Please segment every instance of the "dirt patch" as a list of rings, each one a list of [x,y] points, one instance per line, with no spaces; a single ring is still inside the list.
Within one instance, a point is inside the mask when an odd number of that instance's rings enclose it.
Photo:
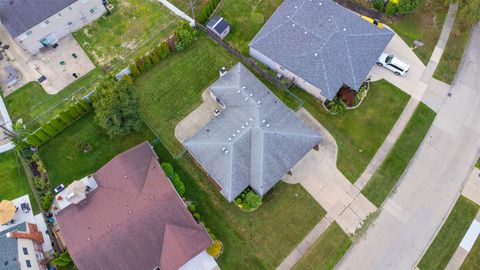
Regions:
[[[131,50],[133,50],[137,47],[136,42],[136,40],[134,39],[132,40],[131,40],[127,42],[123,42],[121,45],[122,48],[127,48]]]

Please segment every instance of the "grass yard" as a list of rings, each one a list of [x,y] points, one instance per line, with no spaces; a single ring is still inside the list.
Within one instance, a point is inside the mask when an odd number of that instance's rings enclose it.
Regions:
[[[409,96],[393,85],[384,80],[371,83],[368,95],[360,107],[354,110],[349,110],[342,116],[337,116],[327,113],[322,106],[321,101],[315,98],[306,92],[298,88],[293,89],[292,92],[304,101],[304,106],[332,135],[335,139],[339,149],[337,161],[337,167],[352,183],[356,181],[368,164],[389,133],[409,99]]]
[[[248,213],[241,210],[233,203],[227,202],[200,168],[196,166],[192,158],[188,155],[179,160],[174,160],[165,148],[160,144],[154,147],[161,160],[172,163],[186,185],[186,197],[198,203],[197,209],[201,215],[202,219],[224,245],[226,251],[216,260],[222,269],[275,269],[283,260],[299,243],[306,235],[325,215],[325,210],[299,185],[291,185],[280,182],[264,197],[262,205],[258,210]]]
[[[159,42],[167,37],[177,25],[179,19],[171,12],[159,2],[155,0],[109,0],[114,7],[113,13],[108,16],[104,16],[84,28],[73,34],[75,38],[96,65],[101,65],[112,64],[118,60],[122,60],[129,57],[132,53],[136,55],[138,50],[144,47],[143,44],[151,40],[156,41],[144,49],[148,50]]]
[[[436,115],[436,113],[423,103],[420,103],[409,122],[380,167],[374,174],[371,179],[362,191],[363,194],[375,205],[379,207],[387,197],[403,173],[429,129]]]
[[[26,173],[20,159],[14,150],[0,154],[0,201],[4,199],[8,200],[12,200],[21,196],[28,194],[30,198],[32,209],[35,214],[40,213],[40,209],[36,203],[26,175]]]
[[[454,79],[461,62],[465,48],[468,42],[471,28],[471,24],[465,22],[464,18],[460,15],[460,11],[463,5],[467,5],[464,2],[469,0],[459,0],[459,8],[458,16],[456,16],[452,30],[445,48],[441,59],[435,71],[433,76],[437,79],[449,84],[451,84]]]
[[[216,14],[225,18],[231,25],[231,33],[226,37],[226,41],[239,50],[243,55],[249,55],[248,50],[248,45],[249,43],[264,24],[270,17],[276,9],[284,0],[244,0],[240,1],[236,0],[224,0],[217,10]]]
[[[480,251],[480,236],[476,241],[473,247],[470,251],[467,257],[463,263],[460,269],[461,270],[476,270],[480,269],[480,255],[479,257]]]
[[[201,34],[191,47],[183,52],[174,54],[164,60],[147,72],[140,75],[135,81],[134,90],[139,102],[141,114],[165,143],[170,151],[175,155],[181,154],[184,148],[174,136],[174,130],[179,121],[201,104],[201,93],[219,77],[218,69],[224,66],[228,68],[236,64],[238,60],[205,36]],[[280,90],[270,87],[272,91],[287,104],[293,107],[298,106],[292,98]]]
[[[416,10],[411,13],[406,15],[400,19],[395,19],[390,22],[387,22],[395,31],[408,45],[413,46],[413,40],[422,40],[425,45],[414,50],[415,53],[425,65],[428,64],[430,58],[441,34],[442,29],[448,10],[449,5],[444,3],[444,1],[430,0],[424,0]]]
[[[53,188],[61,183],[66,185],[91,173],[97,170],[117,154],[126,150],[146,140],[153,141],[155,138],[154,134],[145,126],[138,132],[126,136],[110,138],[97,125],[94,120],[94,113],[90,113],[84,116],[71,126],[61,133],[40,147],[40,155],[48,172],[49,179]],[[85,153],[81,150],[81,146],[88,143],[92,148],[91,152]]]
[[[11,117],[14,122],[21,118],[25,124],[27,124],[39,116],[44,115],[37,121],[28,126],[30,130],[36,129],[40,124],[48,121],[59,111],[65,106],[60,106],[53,108],[57,105],[60,104],[73,95],[77,98],[80,98],[85,95],[94,88],[94,83],[98,77],[102,76],[101,70],[97,68],[87,74],[65,88],[57,94],[51,95],[46,93],[38,82],[31,82],[9,95],[5,99],[6,105]]]
[[[352,243],[352,241],[336,222],[333,222],[327,229],[306,252],[301,259],[297,262],[293,268],[293,270],[326,270],[333,269],[339,260],[341,259]]]
[[[480,158],[479,158],[475,166],[480,169]]]
[[[418,265],[419,269],[423,270],[432,269],[444,269],[452,257],[479,210],[479,206],[461,195],[450,214],[437,235]]]

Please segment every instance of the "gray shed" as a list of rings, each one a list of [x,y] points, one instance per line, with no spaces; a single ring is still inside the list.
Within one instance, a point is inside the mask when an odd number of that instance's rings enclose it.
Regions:
[[[223,39],[227,36],[230,31],[230,24],[223,18],[219,16],[215,16],[208,22],[207,27],[209,29],[217,35],[222,39]]]

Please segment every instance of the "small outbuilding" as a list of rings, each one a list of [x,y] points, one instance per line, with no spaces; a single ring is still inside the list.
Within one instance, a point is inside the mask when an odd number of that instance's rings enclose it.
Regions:
[[[5,67],[5,73],[7,74],[7,78],[4,81],[4,82],[8,88],[14,85],[18,82],[19,78],[19,74],[18,73],[13,66],[9,65]]]
[[[209,29],[218,36],[222,39],[223,39],[227,36],[230,31],[230,24],[223,18],[219,16],[215,16],[208,22],[207,27]]]

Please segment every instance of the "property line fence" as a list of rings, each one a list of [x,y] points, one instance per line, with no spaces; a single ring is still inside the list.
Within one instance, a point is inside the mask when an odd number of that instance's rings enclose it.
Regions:
[[[384,13],[381,12],[374,9],[368,8],[357,3],[351,0],[333,0],[337,3],[342,6],[359,14],[367,16],[371,18],[377,19],[379,20],[383,18],[384,14]]]
[[[147,126],[155,136],[155,140],[151,142],[151,145],[154,147],[159,144],[162,144],[163,146],[169,153],[174,159],[178,160],[185,156],[187,152],[187,151],[184,147],[182,152],[176,155],[174,154],[164,142],[157,133],[151,126],[143,117],[142,119]]]

